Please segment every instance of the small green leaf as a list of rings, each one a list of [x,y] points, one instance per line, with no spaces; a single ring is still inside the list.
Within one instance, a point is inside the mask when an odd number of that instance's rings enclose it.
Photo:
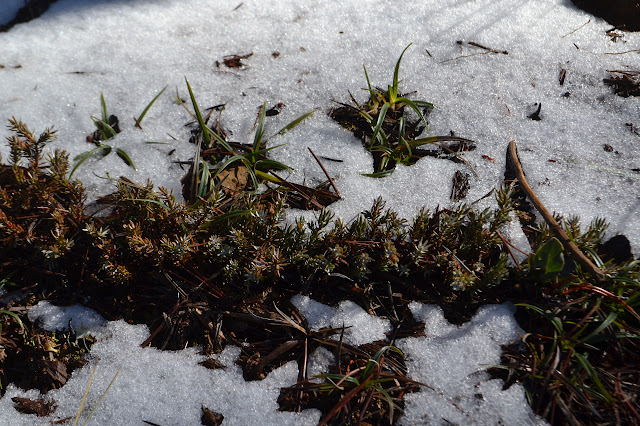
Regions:
[[[395,66],[393,81],[393,85],[389,87],[389,95],[390,99],[389,100],[392,105],[396,102],[397,98],[399,79],[399,71],[400,65],[402,58],[406,51],[412,44],[411,42],[410,44],[406,46],[399,58]]]
[[[294,128],[302,122],[308,118],[315,113],[316,109],[302,115],[291,122],[285,126],[276,134],[281,135],[282,135]]]
[[[185,81],[187,86],[194,109],[198,123],[203,133],[204,138],[207,143],[209,147],[211,138],[210,134],[209,129],[204,122],[203,118],[191,87],[186,77],[185,76]]]
[[[598,389],[602,399],[609,403],[615,402],[615,400],[608,392],[605,388],[600,380],[598,375],[594,368],[585,356],[577,352],[574,352],[574,356],[578,359],[578,361],[590,377],[594,384]]]
[[[537,249],[534,258],[534,268],[549,276],[555,275],[561,272],[564,266],[564,258],[563,247],[560,241],[554,237],[549,240]]]
[[[112,148],[111,146],[103,144],[89,151],[80,154],[72,159],[77,162],[69,176],[70,179],[71,177],[79,166],[90,157],[95,154],[101,151],[105,151],[103,155],[107,155],[111,152]]]
[[[277,170],[292,170],[292,168],[282,163],[275,160],[264,159],[256,162],[254,166],[257,172],[257,170],[267,171],[272,169]]]
[[[388,176],[393,173],[394,170],[384,170],[386,171],[374,172],[375,173],[361,174],[361,175],[366,177],[381,178]]]
[[[128,154],[123,150],[119,148],[116,148],[116,153],[127,165],[131,167],[135,170],[137,171],[137,170],[132,160]]]
[[[136,126],[140,128],[140,124],[142,121],[147,112],[153,104],[162,94],[166,89],[169,86],[165,86],[151,101],[136,120]]]
[[[388,146],[388,140],[380,135],[381,129],[383,123],[390,105],[389,103],[385,103],[382,107],[381,111],[379,112],[378,119],[376,125],[373,130],[371,141],[372,145],[378,138],[384,146]]]
[[[255,154],[256,151],[260,149],[262,140],[264,135],[264,125],[266,117],[266,110],[267,102],[265,101],[262,106],[260,110],[258,124],[255,132],[253,145],[252,146],[252,152]]]
[[[102,116],[102,120],[104,123],[108,123],[108,114],[105,100],[102,92],[101,94],[101,104]]]
[[[561,320],[557,317],[551,314],[551,312],[545,310],[537,306],[525,303],[519,303],[514,306],[523,307],[538,313],[550,322],[554,327],[559,335],[564,334],[564,326]]]

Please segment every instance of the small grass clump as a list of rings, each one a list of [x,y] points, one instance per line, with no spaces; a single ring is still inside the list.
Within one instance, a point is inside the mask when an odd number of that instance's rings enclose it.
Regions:
[[[467,163],[457,152],[475,149],[472,140],[453,136],[443,136],[419,137],[428,126],[426,117],[434,107],[432,103],[422,100],[411,100],[405,95],[399,94],[399,71],[401,61],[410,44],[403,51],[396,63],[392,83],[388,85],[386,90],[372,87],[366,67],[364,69],[369,97],[365,103],[359,104],[352,95],[353,105],[341,104],[341,108],[330,110],[329,115],[362,140],[366,149],[372,153],[374,162],[374,173],[367,175],[373,177],[384,177],[393,172],[396,164],[412,165],[419,159],[427,155],[451,158],[455,160]],[[436,145],[440,149],[435,151],[419,149],[426,145]],[[409,110],[418,118],[411,121]],[[456,142],[451,146],[447,146],[442,142]]]
[[[87,141],[96,145],[97,147],[80,154],[73,159],[76,163],[70,174],[72,176],[78,167],[84,163],[87,159],[95,155],[103,157],[109,154],[113,150],[112,146],[103,142],[115,137],[120,131],[118,116],[108,114],[107,108],[104,96],[101,92],[100,100],[101,102],[101,118],[90,116],[97,129],[92,134],[87,137]],[[142,129],[141,122],[150,108],[166,89],[166,86],[156,95],[136,119],[134,116],[135,126]],[[136,170],[134,163],[127,152],[120,148],[116,147],[115,152],[126,164]]]
[[[270,174],[271,170],[290,170],[290,167],[280,162],[267,158],[266,153],[283,145],[267,147],[266,143],[269,138],[265,138],[265,124],[267,108],[266,101],[260,108],[252,145],[248,145],[227,141],[225,133],[220,126],[220,119],[216,121],[217,127],[213,128],[208,126],[189,83],[185,78],[194,112],[192,116],[196,119],[200,132],[196,134],[196,154],[190,171],[183,181],[187,190],[182,193],[191,204],[200,199],[206,199],[214,193],[216,188],[222,187],[234,192],[240,192],[246,189],[257,190],[261,182],[282,183],[282,179]],[[314,113],[311,111],[295,119],[280,130],[276,135],[281,135],[292,129]],[[236,178],[230,178],[230,169]],[[246,177],[238,179],[242,174]],[[230,182],[225,185],[227,178]]]

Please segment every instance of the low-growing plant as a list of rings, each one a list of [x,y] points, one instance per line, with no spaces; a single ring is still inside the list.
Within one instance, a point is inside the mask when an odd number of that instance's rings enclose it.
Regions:
[[[70,182],[66,176],[69,164],[67,153],[56,149],[53,155],[44,155],[45,148],[55,137],[55,130],[48,128],[38,137],[23,123],[19,120],[12,118],[8,127],[12,134],[8,139],[10,150],[10,162],[8,166],[0,165],[0,259],[0,275],[6,279],[11,276],[16,282],[19,275],[35,271],[53,270],[61,258],[69,254],[74,244],[73,236],[83,219],[84,195],[82,186],[77,182]]]
[[[371,85],[366,66],[363,66],[367,83],[369,99],[361,105],[352,97],[355,106],[342,104],[342,108],[334,109],[328,114],[363,139],[363,144],[374,155],[374,172],[366,176],[383,177],[393,172],[396,164],[412,165],[421,157],[429,154],[425,150],[417,149],[426,145],[436,145],[473,169],[456,151],[460,149],[473,149],[471,140],[453,136],[437,136],[417,138],[429,126],[424,115],[434,107],[432,103],[422,100],[411,100],[405,95],[399,95],[399,71],[402,58],[411,44],[409,44],[403,51],[396,63],[392,83],[387,86],[387,90],[375,88]],[[412,122],[406,112],[407,106],[419,119]],[[452,141],[459,143],[457,148],[448,147],[441,142]]]
[[[279,179],[267,173],[271,170],[290,170],[290,167],[280,162],[266,158],[266,153],[283,145],[266,147],[265,131],[264,127],[266,118],[266,101],[260,108],[252,145],[243,145],[236,143],[230,143],[221,135],[206,124],[190,84],[186,78],[185,79],[197,122],[202,135],[202,140],[198,139],[197,143],[196,154],[192,168],[190,182],[191,186],[189,198],[194,201],[198,198],[206,199],[212,193],[222,171],[238,166],[244,168],[250,177],[253,189],[257,190],[261,181],[280,183]],[[315,112],[311,111],[302,115],[285,126],[276,134],[281,135],[294,128]],[[202,142],[204,142],[204,152],[212,162],[211,166],[201,159],[202,151]],[[241,147],[243,152],[239,152]]]
[[[342,396],[339,401],[321,420],[319,424],[327,424],[348,404],[353,400],[361,400],[360,418],[364,417],[369,405],[377,398],[388,405],[389,424],[393,423],[396,402],[387,389],[385,389],[385,384],[393,383],[397,384],[399,380],[407,379],[389,371],[384,371],[384,354],[388,351],[395,352],[404,358],[403,352],[395,346],[387,345],[378,350],[372,357],[367,360],[365,365],[357,367],[345,374],[331,373],[326,373],[312,376],[326,381],[318,386],[319,392],[339,392]]]
[[[97,147],[78,155],[73,159],[76,163],[71,172],[70,177],[74,174],[77,168],[89,158],[95,155],[103,157],[109,154],[114,148],[110,145],[101,142],[114,138],[120,131],[119,124],[117,116],[108,114],[106,103],[102,92],[100,97],[101,109],[101,117],[90,116],[97,129],[94,133],[86,139],[98,146]],[[142,112],[136,119],[134,116],[135,126],[141,129],[141,123],[148,111],[155,102],[162,94],[167,89],[166,85],[147,105]],[[135,165],[127,152],[120,148],[115,147],[116,154],[129,166],[136,170]]]
[[[615,406],[618,411],[615,417],[617,423],[635,423],[640,420],[637,402],[629,403],[639,394],[638,381],[640,317],[636,310],[640,304],[640,261],[630,259],[620,262],[611,258],[604,262],[598,253],[607,224],[601,219],[594,220],[585,232],[581,232],[577,216],[565,221],[556,215],[558,221],[574,242],[590,255],[596,265],[606,273],[605,281],[594,283],[594,278],[564,257],[562,246],[545,225],[534,241],[535,251],[524,265],[524,275],[520,285],[538,293],[538,298],[531,295],[528,301],[516,304],[526,310],[524,345],[506,347],[503,370],[509,371],[509,383],[517,379],[524,384],[531,404],[537,414],[553,423],[589,423],[596,419],[603,422],[612,417],[610,409]]]

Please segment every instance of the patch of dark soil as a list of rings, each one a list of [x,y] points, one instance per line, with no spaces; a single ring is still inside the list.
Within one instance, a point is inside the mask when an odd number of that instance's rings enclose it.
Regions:
[[[58,0],[27,0],[25,6],[19,10],[16,16],[12,21],[5,25],[0,25],[0,32],[5,32],[9,30],[14,26],[18,24],[28,22],[39,17],[48,10],[49,6]]]
[[[576,6],[596,16],[604,19],[611,24],[623,29],[631,31],[640,31],[640,1],[636,0],[571,0]]]

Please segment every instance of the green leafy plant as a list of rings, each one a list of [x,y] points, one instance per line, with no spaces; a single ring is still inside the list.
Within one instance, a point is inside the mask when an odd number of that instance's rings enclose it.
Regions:
[[[517,303],[518,307],[524,308],[522,325],[528,332],[523,338],[524,347],[511,346],[506,349],[501,368],[509,372],[509,383],[516,380],[524,384],[530,402],[536,413],[552,423],[590,423],[597,419],[603,423],[613,406],[618,412],[618,423],[634,423],[640,420],[638,406],[627,402],[630,395],[637,393],[637,372],[633,366],[639,363],[640,319],[637,309],[640,304],[640,262],[636,260],[619,261],[609,257],[605,262],[600,254],[606,222],[597,218],[582,232],[577,216],[565,220],[556,215],[557,220],[575,243],[591,257],[596,265],[606,272],[606,279],[596,284],[592,276],[575,265],[570,258],[565,258],[561,243],[554,238],[548,226],[543,225],[533,240],[534,253],[524,265],[523,275],[518,281],[528,295],[528,301]]]
[[[101,142],[106,141],[116,136],[120,131],[117,116],[108,114],[104,96],[101,92],[100,100],[101,106],[101,117],[90,116],[97,129],[88,139],[98,146],[97,147],[78,155],[73,159],[76,163],[71,172],[70,177],[74,174],[78,167],[84,163],[89,158],[95,155],[103,157],[111,153],[114,148],[110,145]],[[167,89],[166,85],[147,105],[139,116],[134,119],[136,127],[141,128],[141,123],[148,111],[155,102],[162,94]],[[116,154],[129,166],[136,170],[135,164],[127,152],[120,148],[115,147]]]
[[[364,366],[356,368],[345,374],[328,373],[312,376],[327,381],[318,387],[321,392],[330,392],[337,391],[344,394],[340,400],[318,424],[326,424],[346,405],[353,399],[359,399],[358,394],[365,394],[364,404],[359,411],[365,412],[372,399],[380,399],[388,404],[389,410],[389,421],[392,425],[395,405],[394,399],[383,386],[384,383],[397,382],[398,375],[383,371],[385,352],[392,350],[404,358],[403,352],[395,346],[387,345],[378,350],[372,357],[368,359]]]
[[[261,106],[252,144],[248,146],[229,142],[217,132],[207,126],[201,112],[190,84],[185,78],[191,101],[200,130],[202,134],[203,140],[198,140],[192,173],[191,183],[193,195],[199,198],[206,198],[211,194],[221,172],[231,167],[242,166],[247,170],[254,190],[258,188],[260,181],[266,181],[276,183],[281,183],[279,179],[267,173],[271,170],[289,170],[290,167],[280,162],[267,158],[266,153],[283,145],[278,145],[267,148],[265,136],[266,102]],[[282,128],[276,135],[281,135],[294,128],[315,112],[311,111],[297,118]],[[211,166],[201,159],[201,146],[202,142],[209,148],[208,152],[217,153],[222,155],[210,157],[218,163]]]
[[[545,278],[550,278],[560,273],[564,266],[564,249],[560,241],[555,237],[548,240],[537,249],[532,259],[533,267],[532,269],[540,273]]]
[[[361,105],[352,98],[355,106],[343,104],[342,108],[331,111],[329,115],[361,137],[365,147],[374,155],[374,172],[366,176],[383,177],[393,172],[396,164],[412,165],[424,155],[431,155],[426,151],[418,148],[428,145],[435,145],[472,168],[457,152],[460,149],[472,149],[472,140],[453,136],[437,136],[417,138],[428,126],[424,111],[430,111],[433,107],[432,103],[422,100],[412,100],[405,96],[399,94],[399,73],[401,61],[410,44],[403,51],[396,63],[392,83],[387,86],[387,90],[379,89],[372,86],[366,67],[363,66],[367,83],[368,101]],[[418,121],[411,121],[405,111],[407,107],[418,117]],[[457,142],[458,146],[454,148],[445,146],[442,142],[447,141]]]
[[[327,421],[385,422],[391,408],[398,414],[403,395],[419,386],[404,380],[400,355],[392,348],[353,348],[328,338],[329,332],[309,334],[303,318],[272,313],[272,306],[286,306],[292,295],[302,293],[329,305],[350,297],[369,312],[390,319],[401,333],[415,331],[408,306],[409,300],[431,300],[441,305],[450,319],[459,324],[470,319],[479,305],[511,301],[519,305],[518,320],[526,333],[521,342],[505,348],[501,371],[507,387],[515,381],[522,383],[536,413],[552,423],[638,423],[640,368],[640,262],[629,255],[611,259],[602,241],[607,222],[596,219],[583,231],[577,218],[557,219],[567,234],[605,273],[605,279],[594,284],[594,278],[564,255],[547,224],[527,229],[534,254],[518,266],[509,266],[505,241],[499,229],[510,220],[514,208],[512,185],[496,191],[497,208],[481,210],[462,204],[453,209],[422,210],[411,222],[404,219],[378,199],[348,224],[336,218],[330,210],[320,210],[314,219],[283,223],[287,195],[282,191],[245,191],[224,195],[216,191],[219,167],[236,154],[244,156],[225,167],[252,165],[258,170],[266,124],[261,110],[253,143],[242,148],[203,122],[202,144],[210,130],[227,143],[232,152],[210,135],[212,153],[204,154],[200,166],[214,183],[200,181],[205,200],[188,206],[176,200],[169,190],[118,178],[115,192],[99,200],[109,213],[104,218],[85,215],[82,186],[67,177],[68,157],[61,151],[44,155],[55,132],[48,128],[38,137],[19,120],[10,119],[9,164],[0,166],[0,279],[13,289],[33,291],[24,304],[34,304],[44,293],[58,300],[92,299],[98,310],[149,326],[153,332],[146,343],[170,350],[199,344],[211,350],[224,346],[224,336],[234,335],[260,348],[259,370],[265,373],[276,367],[277,362],[303,358],[317,344],[336,352],[337,367],[311,387],[302,373],[298,384],[287,393],[295,410],[295,395],[322,396],[325,418],[338,403],[346,408]],[[4,350],[27,344],[12,313],[16,305],[0,309]],[[280,318],[270,324],[283,330],[274,344],[272,331],[259,335],[250,324],[264,324],[263,318]],[[15,349],[10,357],[15,361],[21,352]],[[389,380],[394,373],[401,386]],[[48,352],[38,347],[40,359]]]
[[[52,128],[47,129],[37,137],[26,125],[19,120],[12,118],[8,127],[12,134],[8,139],[10,147],[10,166],[0,165],[0,257],[3,261],[0,265],[0,276],[4,277],[2,281],[9,279],[17,280],[18,275],[24,274],[25,265],[32,265],[29,270],[34,271],[33,265],[38,264],[40,268],[51,270],[61,258],[69,254],[74,244],[73,235],[78,224],[82,222],[82,212],[84,196],[82,187],[79,183],[69,181],[66,175],[68,168],[68,156],[62,151],[56,150],[53,155],[44,155],[45,148],[55,137],[55,132]]]

